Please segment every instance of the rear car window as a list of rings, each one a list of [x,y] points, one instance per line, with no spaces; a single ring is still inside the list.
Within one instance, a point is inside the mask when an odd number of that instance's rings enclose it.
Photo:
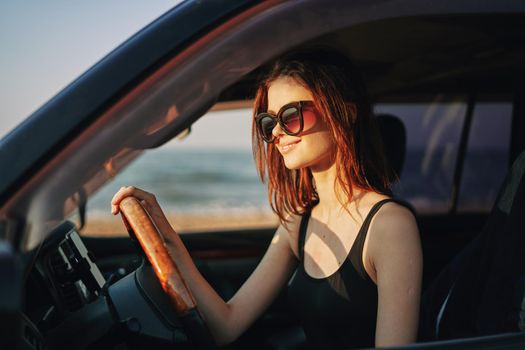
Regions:
[[[434,95],[429,97],[407,98],[407,102],[386,102],[377,104],[374,109],[375,114],[390,114],[398,117],[405,124],[407,142],[404,165],[400,175],[400,181],[395,185],[394,194],[399,197],[408,201],[421,213],[444,213],[448,211],[451,203],[453,180],[467,105],[465,96]]]
[[[503,101],[476,102],[473,112],[466,153],[462,171],[462,177],[457,208],[458,212],[488,212],[492,207],[508,169],[512,114],[512,103]]]

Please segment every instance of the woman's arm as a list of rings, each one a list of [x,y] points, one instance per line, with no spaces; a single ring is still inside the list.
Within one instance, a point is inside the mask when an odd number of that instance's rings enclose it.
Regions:
[[[375,272],[378,291],[378,309],[376,329],[376,347],[393,346],[416,342],[417,336],[423,262],[419,232],[413,214],[407,209],[397,204],[386,204],[383,210],[380,210],[371,223],[373,233],[370,237],[369,250],[369,256]]]
[[[291,232],[297,228],[295,222],[289,225],[290,232],[281,225],[277,230],[267,251],[258,266],[249,278],[231,299],[226,303],[213,289],[202,276],[196,267],[178,234],[172,228],[153,195],[149,193],[133,187],[124,187],[119,190],[112,200],[112,213],[117,214],[119,201],[128,196],[134,196],[141,201],[155,221],[165,240],[167,248],[196,300],[199,309],[217,344],[222,345],[233,341],[241,334],[259,317],[275,298],[284,284],[288,281],[296,265],[296,259],[290,242]]]

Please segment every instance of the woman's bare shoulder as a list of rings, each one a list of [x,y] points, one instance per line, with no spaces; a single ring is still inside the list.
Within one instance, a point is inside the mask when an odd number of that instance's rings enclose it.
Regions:
[[[277,230],[276,235],[274,239],[282,238],[286,240],[295,256],[298,257],[299,255],[298,251],[299,231],[302,217],[301,215],[289,214],[286,218],[286,224],[281,223]]]
[[[419,240],[419,233],[416,219],[413,212],[407,207],[401,204],[394,202],[388,202],[383,205],[374,217],[371,223],[370,229],[374,232],[373,236],[380,242],[399,241],[400,239],[404,241],[408,239],[415,239]]]
[[[388,246],[393,247],[400,245],[406,245],[411,243],[416,247],[420,245],[420,237],[417,222],[413,212],[405,206],[395,202],[390,202],[383,205],[374,217],[371,223],[370,230],[373,231],[372,240],[376,242],[378,246],[384,248]]]

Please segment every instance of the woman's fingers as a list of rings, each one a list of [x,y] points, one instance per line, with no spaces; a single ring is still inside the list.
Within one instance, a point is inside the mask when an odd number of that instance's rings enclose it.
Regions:
[[[126,186],[120,188],[113,197],[111,201],[111,214],[116,215],[120,212],[119,207],[120,202],[125,198],[131,196],[138,199],[157,225],[162,234],[169,233],[175,234],[175,232],[168,221],[159,204],[154,194],[132,186]]]
[[[155,196],[150,193],[140,189],[133,186],[124,186],[126,187],[121,187],[113,197],[111,203],[111,212],[115,215],[119,213],[119,205],[122,200],[127,197],[132,196],[140,200],[141,202],[146,203],[146,207],[151,207],[152,203],[156,201]]]

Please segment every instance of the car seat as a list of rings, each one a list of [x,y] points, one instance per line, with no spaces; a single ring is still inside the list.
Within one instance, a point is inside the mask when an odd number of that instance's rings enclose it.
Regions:
[[[394,181],[400,178],[402,169],[404,164],[406,149],[406,132],[405,127],[401,119],[391,114],[382,113],[376,115],[376,120],[379,127],[384,149],[385,156],[389,167],[391,167],[393,172],[391,180]]]
[[[470,337],[525,330],[525,231],[523,223],[525,216],[525,150],[516,159],[482,231],[439,275],[423,296],[420,323],[420,340],[425,341]]]

